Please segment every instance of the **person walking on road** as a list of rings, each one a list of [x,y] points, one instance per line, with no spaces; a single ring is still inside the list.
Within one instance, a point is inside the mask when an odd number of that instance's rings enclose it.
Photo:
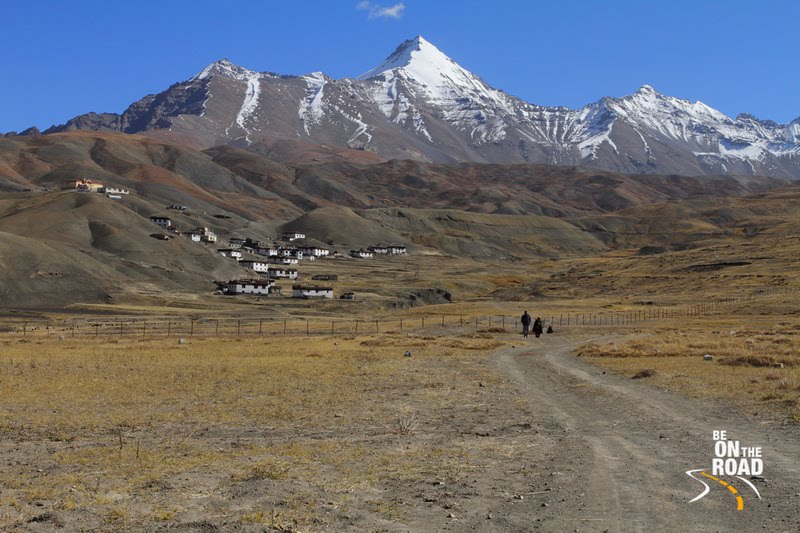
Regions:
[[[531,324],[531,317],[526,309],[521,318],[521,322],[523,330],[522,333],[524,338],[528,338],[529,331]]]
[[[537,317],[533,325],[533,331],[535,335],[536,339],[537,337],[538,339],[543,332],[543,323],[541,318]]]

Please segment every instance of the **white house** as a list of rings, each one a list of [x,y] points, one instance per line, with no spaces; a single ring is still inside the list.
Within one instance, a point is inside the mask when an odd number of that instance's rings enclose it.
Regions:
[[[251,269],[256,272],[263,273],[268,273],[269,267],[267,263],[259,261],[247,260],[243,260],[238,263],[245,268]]]
[[[307,236],[303,233],[297,232],[287,232],[283,234],[283,239],[291,242],[292,241],[300,239],[305,239],[306,237]]]
[[[70,189],[75,189],[79,191],[88,192],[100,192],[104,187],[103,183],[95,182],[89,179],[72,179],[66,181],[65,188]]]
[[[298,278],[298,272],[296,269],[292,269],[281,267],[277,267],[271,266],[268,271],[267,274],[269,278],[278,279],[289,279],[293,280]]]
[[[303,251],[304,255],[318,257],[325,257],[329,255],[330,251],[327,249],[314,246],[303,246],[298,249]]]
[[[218,238],[214,232],[210,228],[206,227],[200,227],[190,232],[194,235],[199,235],[199,242],[212,243],[217,243]],[[198,242],[198,239],[192,238],[193,242]]]
[[[201,240],[202,236],[199,234],[191,232],[189,235],[193,243],[194,242],[201,242]]]
[[[275,246],[260,246],[255,249],[255,253],[259,255],[270,257],[271,256],[275,256],[279,255],[279,248]]]
[[[351,250],[350,253],[351,257],[358,258],[369,259],[373,258],[373,253],[366,250],[360,249],[362,250]]]
[[[100,190],[108,196],[129,195],[129,190],[115,187],[109,187],[107,186]]]
[[[271,264],[290,265],[297,265],[299,261],[293,257],[286,257],[275,256],[267,258],[267,263]]]
[[[280,248],[277,255],[284,257],[293,257],[299,260],[303,258],[303,252],[296,248]]]
[[[292,287],[293,291],[292,298],[302,298],[306,299],[310,298],[333,299],[333,289],[330,287],[295,285]]]
[[[218,251],[223,257],[227,257],[238,260],[241,260],[243,254],[238,250],[228,248],[230,249],[218,249]]]
[[[270,294],[270,290],[274,283],[267,280],[235,280],[228,282],[227,291],[230,294],[255,294],[266,295]]]
[[[389,249],[389,253],[393,255],[399,255],[406,254],[407,250],[406,246],[398,245],[391,245],[387,248]]]
[[[389,247],[380,245],[376,246],[370,246],[368,249],[369,252],[371,252],[375,254],[381,254],[381,255],[390,253],[389,252]]]
[[[151,223],[152,222],[160,227],[165,228],[169,228],[172,226],[172,222],[169,217],[157,216],[150,216]]]

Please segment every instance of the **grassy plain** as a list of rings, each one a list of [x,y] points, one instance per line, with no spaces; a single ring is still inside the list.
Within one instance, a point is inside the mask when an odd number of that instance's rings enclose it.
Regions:
[[[510,471],[540,443],[515,389],[488,364],[492,351],[518,342],[515,321],[524,308],[555,322],[558,333],[612,338],[581,347],[577,355],[603,368],[701,398],[722,398],[733,407],[782,421],[800,420],[800,309],[798,301],[797,245],[769,235],[759,240],[737,239],[650,256],[622,250],[593,257],[492,262],[432,255],[364,261],[341,259],[307,265],[303,274],[336,273],[336,291],[355,290],[358,300],[321,302],[215,296],[150,299],[118,305],[76,306],[58,313],[20,312],[6,314],[10,332],[0,338],[0,451],[0,528],[21,529],[65,525],[72,529],[152,529],[160,525],[205,528],[297,530],[389,529],[435,512],[439,520],[485,498],[493,489],[486,473]],[[214,337],[207,328],[189,337],[185,329],[165,334],[164,322],[210,321],[251,319],[243,336]],[[415,302],[408,294],[433,287],[451,293],[452,303]],[[149,333],[114,336],[117,321],[150,320]],[[253,328],[261,321],[295,324],[288,334],[254,335]],[[380,333],[355,332],[354,321],[380,321]],[[74,320],[89,332],[73,338],[65,325]],[[95,338],[90,325],[100,317],[109,325]],[[577,317],[589,317],[593,325],[574,325]],[[37,324],[22,337],[18,326]],[[304,323],[314,324],[310,336],[304,336]]]
[[[3,463],[0,468],[0,529],[30,528],[41,522],[78,528],[150,529],[160,524],[225,524],[229,528],[336,529],[360,523],[365,527],[404,517],[404,501],[414,486],[438,487],[466,478],[504,458],[509,446],[494,448],[473,434],[476,414],[499,420],[523,416],[511,397],[512,390],[484,365],[487,354],[505,343],[490,332],[469,332],[448,337],[404,335],[255,339],[207,339],[178,344],[176,340],[4,340],[0,357],[0,420]]]

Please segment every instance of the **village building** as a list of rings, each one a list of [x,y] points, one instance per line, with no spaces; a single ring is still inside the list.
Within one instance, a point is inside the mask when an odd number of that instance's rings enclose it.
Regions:
[[[296,240],[301,239],[305,239],[306,237],[307,236],[303,233],[297,232],[285,232],[282,237],[285,240],[290,242]]]
[[[302,246],[298,248],[303,251],[304,255],[308,255],[316,257],[326,257],[330,254],[330,250],[324,248],[313,246]]]
[[[387,248],[389,249],[389,253],[393,255],[402,255],[407,253],[407,249],[406,246],[398,245],[391,245]]]
[[[295,285],[292,287],[293,291],[292,297],[297,298],[310,299],[310,298],[333,299],[333,287],[313,286]]]
[[[211,243],[216,243],[218,239],[216,235],[212,230],[207,227],[200,227],[190,232],[194,235],[199,235],[200,242]],[[195,238],[191,239],[196,242],[197,242]]]
[[[280,248],[277,255],[283,257],[292,257],[298,259],[298,260],[303,259],[303,252],[296,248]]]
[[[338,275],[334,274],[317,274],[312,276],[311,280],[326,281],[334,281],[338,280]]]
[[[282,295],[282,289],[283,288],[278,285],[271,285],[269,289],[269,295],[278,296]]]
[[[227,283],[227,293],[235,295],[240,294],[255,294],[266,295],[270,294],[270,289],[274,284],[274,282],[267,280],[233,280]]]
[[[280,267],[270,266],[267,273],[267,277],[274,279],[289,279],[293,280],[297,279],[298,275],[298,271],[295,269]]]
[[[65,181],[65,189],[74,189],[80,192],[100,192],[104,187],[103,183],[95,182],[89,179],[73,179]]]
[[[381,255],[390,253],[389,252],[389,247],[380,245],[376,246],[370,246],[367,250],[375,254],[381,254]]]
[[[366,259],[370,259],[373,258],[373,253],[369,251],[361,249],[359,250],[351,250],[350,253],[351,257],[358,258]]]
[[[289,257],[273,256],[266,259],[267,263],[271,264],[288,265],[297,265],[299,261],[297,258]]]
[[[189,209],[188,206],[181,204],[171,204],[168,208],[168,209],[177,210],[183,212],[187,211]]]
[[[263,273],[268,273],[269,269],[269,265],[265,262],[250,260],[243,260],[238,263],[245,268],[251,269],[256,272]]]
[[[237,260],[241,260],[242,254],[239,250],[228,248],[226,249],[218,249],[218,252],[224,257],[231,258]]]
[[[165,228],[169,228],[172,226],[172,222],[170,218],[162,216],[150,216],[151,223],[152,222],[160,227]]]
[[[278,256],[280,249],[275,246],[260,246],[254,250],[256,254],[269,257],[272,256]]]
[[[350,300],[354,300],[355,298],[355,293],[353,292],[345,292],[341,294],[340,299]]]
[[[190,232],[189,235],[193,243],[194,242],[201,242],[202,235],[192,232]]]
[[[110,197],[114,196],[129,195],[129,190],[121,188],[116,187],[112,187],[106,186],[99,191],[105,194],[105,195]]]
[[[245,239],[241,238],[231,237],[228,242],[229,243],[229,247],[234,249],[238,249],[242,248],[242,247],[246,241]]]

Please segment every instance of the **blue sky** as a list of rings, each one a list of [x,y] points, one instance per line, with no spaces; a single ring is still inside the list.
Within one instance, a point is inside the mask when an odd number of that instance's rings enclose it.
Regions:
[[[334,77],[356,76],[376,65],[405,39],[421,34],[464,67],[483,77],[491,85],[535,104],[577,107],[605,96],[622,96],[647,83],[664,93],[706,103],[732,116],[744,112],[785,123],[800,116],[800,63],[797,45],[800,2],[772,0],[618,1],[452,1],[444,0],[336,1],[138,0],[84,0],[58,1],[29,0],[3,3],[0,63],[0,131],[21,130],[34,124],[42,129],[88,111],[121,112],[132,102],[194,75],[207,64],[222,57],[254,70],[298,74],[321,70]]]

